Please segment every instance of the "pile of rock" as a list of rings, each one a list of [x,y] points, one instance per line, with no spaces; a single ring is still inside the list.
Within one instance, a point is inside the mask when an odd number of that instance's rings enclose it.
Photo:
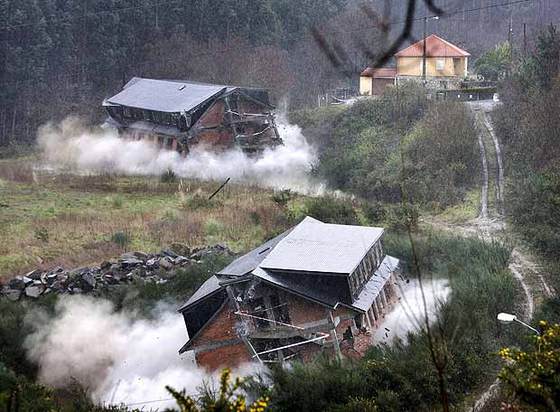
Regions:
[[[0,291],[1,296],[13,301],[23,298],[37,298],[42,295],[50,293],[64,294],[65,293],[76,294],[91,293],[98,289],[138,280],[150,282],[164,283],[173,277],[178,269],[200,263],[210,257],[218,255],[233,255],[232,251],[221,244],[203,248],[191,250],[183,246],[177,246],[173,248],[163,250],[159,253],[151,254],[140,252],[130,252],[122,254],[118,259],[107,261],[98,266],[80,268],[72,270],[65,270],[61,266],[48,271],[35,270],[22,276],[18,276],[10,280]]]

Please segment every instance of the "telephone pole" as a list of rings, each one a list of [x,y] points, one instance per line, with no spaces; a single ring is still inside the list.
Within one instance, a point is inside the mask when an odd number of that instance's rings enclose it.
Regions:
[[[423,82],[425,86],[427,82],[427,53],[426,46],[427,26],[427,21],[430,20],[439,20],[439,16],[432,16],[430,17],[426,16],[423,20],[423,49],[422,72]]]

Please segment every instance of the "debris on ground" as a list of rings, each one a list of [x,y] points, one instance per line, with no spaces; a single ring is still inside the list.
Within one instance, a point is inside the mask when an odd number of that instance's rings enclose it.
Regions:
[[[37,270],[13,278],[0,288],[0,297],[13,301],[25,298],[35,299],[42,295],[51,293],[62,294],[87,294],[106,287],[140,280],[159,283],[166,282],[174,276],[177,270],[201,263],[206,259],[218,255],[234,255],[230,249],[222,245],[216,245],[191,250],[183,245],[173,245],[158,253],[152,254],[140,252],[125,252],[118,258],[103,262],[97,266],[85,267],[69,270],[59,267],[47,271]]]

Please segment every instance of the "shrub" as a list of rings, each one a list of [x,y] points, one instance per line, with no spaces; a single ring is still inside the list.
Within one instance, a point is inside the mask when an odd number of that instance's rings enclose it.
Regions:
[[[295,197],[295,194],[289,189],[285,189],[287,190],[275,191],[274,193],[271,197],[274,202],[280,206],[285,207],[291,199]]]
[[[185,391],[177,391],[169,386],[165,387],[175,399],[179,407],[180,412],[196,412],[219,411],[254,412],[265,412],[268,408],[268,397],[262,397],[249,404],[244,394],[240,393],[243,387],[244,379],[238,378],[232,381],[230,369],[224,369],[221,374],[220,379],[220,388],[216,391],[212,390],[207,386],[201,388],[198,400],[186,395]]]
[[[120,247],[124,249],[125,247],[129,245],[130,241],[131,241],[130,236],[128,233],[121,231],[117,232],[115,232],[111,237],[111,241]]]
[[[52,391],[41,385],[34,383],[23,376],[19,376],[7,368],[0,361],[0,410],[9,412],[14,411],[39,412],[56,410],[56,406],[53,400]]]
[[[499,375],[500,379],[505,382],[509,390],[515,395],[512,403],[508,405],[506,410],[543,411],[557,411],[560,407],[560,381],[557,374],[560,369],[560,324],[549,324],[542,320],[539,325],[542,331],[540,336],[532,336],[533,343],[527,351],[511,348],[505,348],[500,351],[500,355],[507,363],[502,369]]]
[[[209,218],[205,221],[204,226],[204,232],[206,236],[216,236],[220,234],[224,229],[223,224],[219,221],[213,218]]]
[[[47,228],[43,227],[38,227],[40,228],[35,228],[34,232],[35,236],[35,238],[44,242],[48,242],[49,238],[49,232]]]
[[[160,181],[163,183],[176,183],[177,181],[177,176],[175,172],[171,169],[167,169],[160,177]]]
[[[357,214],[352,204],[349,200],[336,198],[335,197],[325,196],[326,197],[311,198],[305,201],[305,208],[307,215],[327,223],[331,223],[355,225],[359,223]]]
[[[416,203],[431,204],[431,208],[439,206],[443,208],[462,201],[468,189],[476,183],[478,167],[480,160],[477,144],[476,129],[467,110],[462,104],[447,103],[433,105],[425,116],[407,136],[403,145],[405,163],[404,168],[403,185],[408,197]]]
[[[193,210],[205,209],[213,207],[217,207],[221,205],[221,203],[217,198],[212,199],[208,199],[208,197],[198,191],[191,196],[186,197],[184,201],[183,200],[183,205],[187,208]]]
[[[123,198],[120,196],[114,196],[112,199],[112,207],[116,209],[121,209],[123,205]]]

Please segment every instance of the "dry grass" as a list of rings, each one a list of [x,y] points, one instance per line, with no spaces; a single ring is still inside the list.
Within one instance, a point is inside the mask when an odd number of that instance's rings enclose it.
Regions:
[[[192,247],[223,242],[236,251],[247,250],[287,228],[289,224],[283,209],[271,199],[272,192],[260,188],[230,184],[211,201],[206,199],[219,186],[220,182],[183,181],[175,183],[161,183],[158,178],[124,177],[110,175],[94,176],[35,174],[27,161],[10,162],[2,161],[0,166],[0,279],[40,267],[47,268],[59,265],[73,267],[95,263],[115,256],[126,250],[156,251],[173,243],[183,243]],[[111,241],[114,233],[124,232],[129,242],[123,246]]]

